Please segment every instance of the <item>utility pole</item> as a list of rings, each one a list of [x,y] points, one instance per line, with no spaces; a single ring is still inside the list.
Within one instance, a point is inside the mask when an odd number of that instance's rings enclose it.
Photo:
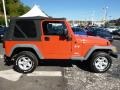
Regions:
[[[4,12],[5,24],[7,28],[8,26],[7,18],[6,13],[5,2],[6,1],[2,0],[3,6],[3,10]]]
[[[108,11],[107,13],[107,11],[108,7],[107,5],[104,9],[103,7],[104,11],[104,22],[108,21],[107,20]]]
[[[93,26],[94,24],[94,23],[95,11],[92,11],[91,19],[92,23]]]

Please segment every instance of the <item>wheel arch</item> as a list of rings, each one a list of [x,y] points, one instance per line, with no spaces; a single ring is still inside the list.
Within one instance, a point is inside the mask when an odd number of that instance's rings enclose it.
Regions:
[[[96,52],[105,52],[109,54],[112,52],[111,47],[104,47],[100,46],[96,46],[94,47],[88,51],[88,52],[85,56],[85,60],[87,60]]]
[[[16,54],[23,51],[30,51],[35,54],[38,59],[43,59],[43,57],[39,49],[34,45],[22,44],[23,45],[20,44],[15,46],[14,46],[11,51],[9,56],[11,57]]]

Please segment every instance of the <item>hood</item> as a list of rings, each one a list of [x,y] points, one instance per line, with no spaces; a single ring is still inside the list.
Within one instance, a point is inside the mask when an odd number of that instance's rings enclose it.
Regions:
[[[109,44],[109,41],[103,38],[96,36],[95,38],[95,36],[81,35],[76,35],[77,42],[80,42],[89,44],[100,45],[104,45],[102,46],[106,45],[105,46]]]

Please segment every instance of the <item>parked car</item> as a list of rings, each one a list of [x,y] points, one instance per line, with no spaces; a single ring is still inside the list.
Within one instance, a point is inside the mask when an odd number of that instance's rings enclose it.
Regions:
[[[79,35],[87,35],[87,34],[84,29],[83,29],[79,27],[72,27],[72,29],[74,33],[74,34]]]
[[[85,61],[85,60],[89,62],[88,64],[93,72],[101,73],[105,72],[110,69],[112,62],[112,58],[110,57],[115,57],[117,56],[117,52],[116,47],[111,45],[111,44],[108,40],[98,37],[83,35],[77,35],[73,34],[72,28],[67,20],[63,18],[39,17],[19,17],[15,18],[12,18],[10,24],[9,29],[6,33],[4,39],[3,46],[5,50],[5,56],[4,54],[5,62],[10,63],[11,61],[14,62],[14,69],[22,73],[29,73],[34,71],[37,66],[38,66],[39,62],[48,60],[49,61],[53,60],[70,61],[74,60]]]
[[[113,33],[111,34],[115,35],[119,35],[120,37],[120,28],[119,30],[113,31]]]
[[[111,33],[114,31],[118,30],[118,27],[114,26],[112,26],[105,29],[107,30]]]
[[[0,26],[0,42],[4,36],[5,31],[6,33],[7,28],[3,26]]]
[[[93,36],[99,36],[108,40],[111,42],[113,41],[113,37],[111,33],[105,29],[99,28],[95,28],[91,30],[89,30],[88,29],[87,34]]]

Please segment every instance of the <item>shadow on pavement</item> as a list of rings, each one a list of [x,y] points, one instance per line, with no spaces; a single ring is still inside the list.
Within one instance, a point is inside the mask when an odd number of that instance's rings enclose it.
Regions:
[[[54,66],[67,67],[72,67],[72,65],[75,65],[79,68],[85,71],[90,71],[89,64],[90,63],[83,61],[85,62],[77,61],[69,61],[71,60],[67,61],[69,60],[64,61],[60,60],[62,61],[58,60],[60,61],[55,60],[57,61],[47,61],[41,62],[40,61],[39,66]]]

